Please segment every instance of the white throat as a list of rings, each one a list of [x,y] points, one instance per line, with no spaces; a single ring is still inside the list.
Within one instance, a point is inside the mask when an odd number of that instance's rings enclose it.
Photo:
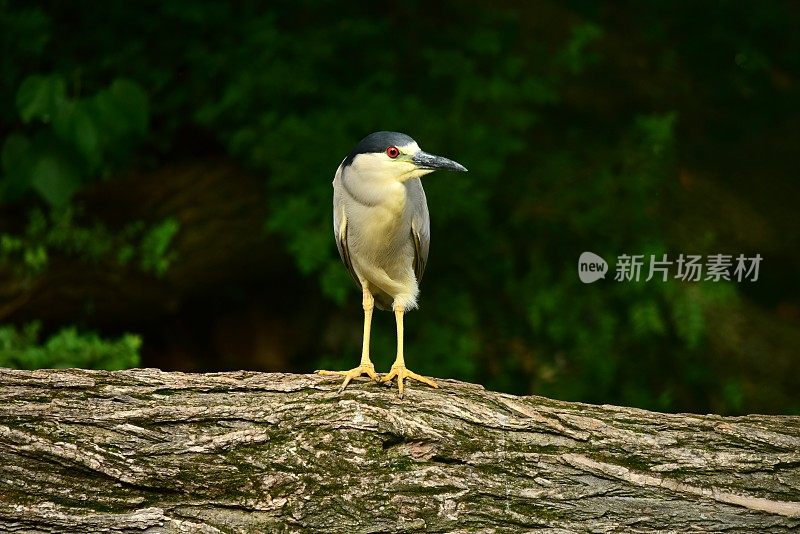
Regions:
[[[341,176],[342,185],[351,196],[360,203],[369,206],[374,206],[404,202],[405,196],[404,177],[397,173],[397,168],[392,168],[377,160],[378,156],[371,154],[357,155],[357,162],[337,171]]]

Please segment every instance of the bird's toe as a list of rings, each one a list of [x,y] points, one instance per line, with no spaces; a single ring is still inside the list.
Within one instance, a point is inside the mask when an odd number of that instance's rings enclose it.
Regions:
[[[396,378],[397,379],[398,391],[400,397],[403,398],[405,391],[405,379],[413,379],[428,385],[434,388],[439,388],[438,384],[433,379],[420,375],[409,370],[403,365],[393,365],[389,373],[384,376],[381,380],[382,383],[387,383]]]
[[[342,371],[316,370],[315,373],[324,376],[343,376],[343,381],[337,392],[342,392],[352,380],[361,376],[366,375],[375,382],[379,382],[379,377],[375,371],[374,366],[371,362],[368,363],[363,363],[357,367],[349,370]]]

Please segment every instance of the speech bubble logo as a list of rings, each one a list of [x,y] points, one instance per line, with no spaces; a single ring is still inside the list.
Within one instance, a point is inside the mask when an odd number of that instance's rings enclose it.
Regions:
[[[578,261],[578,274],[581,281],[586,284],[595,282],[599,279],[604,278],[608,270],[608,264],[603,258],[596,254],[588,251],[581,254]]]

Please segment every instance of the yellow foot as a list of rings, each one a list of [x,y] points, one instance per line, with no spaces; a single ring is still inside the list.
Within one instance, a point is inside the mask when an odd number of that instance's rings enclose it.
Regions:
[[[382,378],[380,382],[388,382],[397,377],[399,396],[402,398],[404,394],[404,379],[409,378],[422,382],[434,388],[438,388],[438,384],[433,380],[415,373],[409,370],[403,365],[393,365],[389,373]]]
[[[317,374],[331,376],[344,376],[344,379],[338,391],[340,393],[345,389],[352,379],[359,377],[365,374],[369,376],[374,381],[378,382],[379,378],[375,371],[374,365],[371,363],[363,364],[357,367],[347,371],[340,371],[318,370],[314,372]]]

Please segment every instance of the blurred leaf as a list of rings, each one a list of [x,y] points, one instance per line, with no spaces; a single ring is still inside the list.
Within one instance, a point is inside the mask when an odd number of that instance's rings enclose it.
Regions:
[[[118,78],[106,89],[101,89],[89,97],[78,99],[67,99],[64,79],[57,75],[32,75],[23,81],[17,92],[17,106],[20,117],[26,124],[37,118],[46,124],[33,127],[33,133],[28,136],[13,132],[3,145],[4,177],[0,197],[14,200],[21,197],[32,187],[50,206],[65,206],[80,186],[87,183],[123,160],[146,133],[149,120],[148,98],[141,86],[133,81]]]
[[[159,276],[163,275],[167,270],[174,258],[174,254],[170,253],[170,245],[174,237],[180,229],[180,225],[178,221],[172,218],[168,218],[153,227],[144,235],[140,245],[141,268],[145,271],[149,271]]]
[[[111,85],[109,91],[115,103],[121,118],[130,130],[138,134],[146,133],[149,114],[147,95],[140,85],[132,81],[124,79],[117,79]]]
[[[25,136],[18,134],[12,134],[7,137],[3,146],[1,159],[4,172],[8,173],[12,173],[22,167],[29,158],[29,153],[30,143]]]
[[[43,343],[39,341],[41,327],[39,323],[31,323],[20,329],[7,325],[0,325],[0,367],[23,369],[56,368],[80,368],[118,370],[139,366],[140,362],[139,350],[141,346],[141,340],[138,336],[126,334],[119,338],[110,340],[102,339],[95,333],[80,333],[74,328],[67,328],[60,330]]]
[[[560,61],[564,63],[573,74],[577,74],[583,70],[585,66],[596,60],[598,56],[593,56],[586,51],[589,45],[604,35],[602,28],[595,24],[587,22],[573,26],[570,40],[559,56]]]
[[[12,201],[20,197],[29,187],[33,159],[30,148],[31,144],[25,136],[18,134],[11,134],[6,138],[1,155],[3,173],[0,182],[0,200]]]
[[[64,80],[58,76],[49,76],[33,75],[27,77],[18,88],[16,103],[21,119],[26,123],[38,118],[44,122],[49,122],[54,114],[67,102],[66,93],[66,86]]]
[[[654,334],[663,334],[666,328],[660,312],[655,302],[651,301],[641,301],[634,304],[631,309],[630,316],[631,324],[634,334],[642,338],[646,338]]]
[[[352,280],[346,270],[341,268],[338,262],[330,261],[322,273],[320,282],[324,294],[330,298],[336,303],[341,304],[345,302],[347,296],[350,292],[349,290],[355,287]]]
[[[30,182],[34,189],[53,207],[60,207],[66,205],[80,185],[80,179],[73,169],[65,161],[50,155],[43,155],[33,164]]]
[[[141,221],[132,221],[114,233],[100,222],[88,223],[80,219],[78,210],[67,205],[44,210],[32,209],[23,235],[0,233],[0,267],[10,267],[27,276],[37,275],[46,269],[50,255],[66,256],[78,259],[85,263],[103,261],[115,261],[123,265],[137,259],[141,270],[161,276],[165,273],[174,258],[174,253],[171,249],[172,240],[179,228],[179,222],[169,218],[149,227]]]
[[[671,147],[674,136],[674,128],[677,118],[676,113],[672,112],[661,115],[650,115],[637,117],[636,128],[640,131],[643,138],[643,142],[655,156],[661,155],[663,151]]]
[[[86,105],[80,101],[62,107],[53,119],[53,131],[66,143],[73,144],[78,150],[80,154],[89,164],[89,169],[94,170],[99,166],[102,156],[100,149],[99,134],[97,127]]]
[[[723,395],[725,403],[734,411],[741,412],[744,404],[744,394],[741,382],[739,379],[730,379],[723,385]]]

